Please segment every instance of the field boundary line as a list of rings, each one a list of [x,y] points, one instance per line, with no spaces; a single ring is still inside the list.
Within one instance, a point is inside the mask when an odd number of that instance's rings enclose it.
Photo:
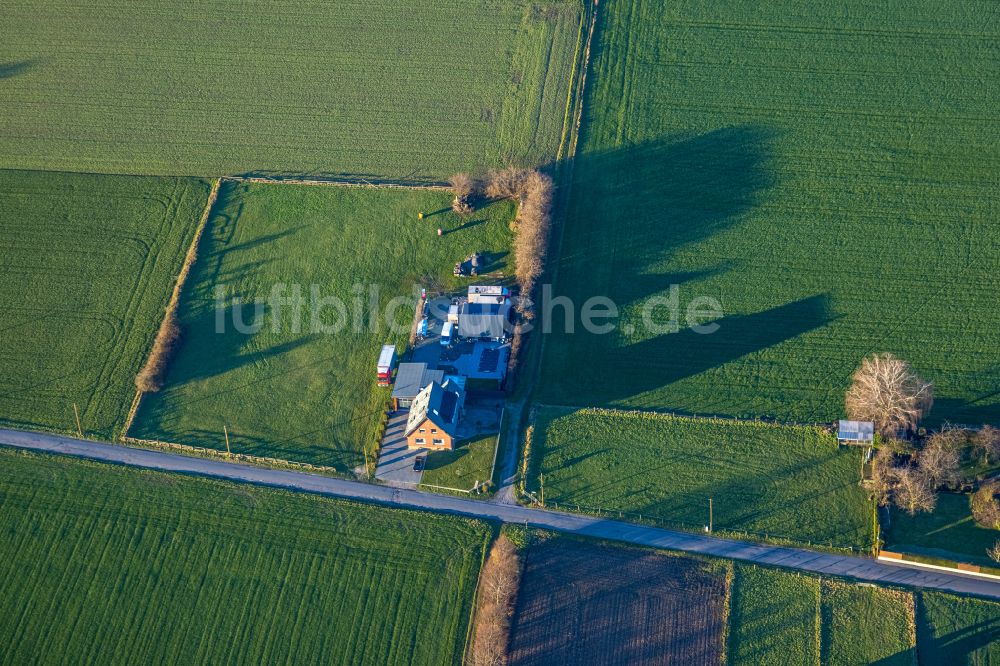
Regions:
[[[544,409],[574,410],[612,416],[617,415],[625,416],[629,415],[642,417],[651,416],[660,416],[682,420],[701,421],[722,424],[739,424],[802,428],[818,428],[833,431],[833,422],[806,422],[784,421],[762,417],[746,418],[715,415],[704,415],[692,414],[656,409],[631,409],[576,405],[561,405],[545,403],[535,403],[536,407]]]
[[[310,186],[351,187],[421,190],[440,191],[451,191],[451,186],[443,182],[423,183],[415,181],[371,180],[359,177],[329,178],[273,177],[259,176],[222,176],[220,180],[243,183]]]
[[[343,476],[335,467],[325,466],[283,459],[239,453],[227,453],[221,450],[158,440],[153,440],[124,436],[120,439],[122,443],[132,445],[136,448],[182,452],[193,457],[209,458],[227,461],[238,461],[253,464],[263,468],[277,468],[299,470]]]
[[[123,440],[127,436],[128,432],[131,427],[137,413],[143,393],[142,391],[136,390],[136,393],[131,404],[130,409],[127,415],[119,440]]]
[[[213,182],[208,198],[179,272],[176,279],[170,298],[166,306],[164,316],[157,331],[157,336],[150,348],[140,372],[142,372],[150,361],[160,330],[166,321],[176,317],[182,291],[197,257],[198,247],[212,210],[216,202],[222,179],[217,177]],[[122,431],[122,438],[126,437],[138,410],[142,391],[138,390],[138,394],[134,400]]]

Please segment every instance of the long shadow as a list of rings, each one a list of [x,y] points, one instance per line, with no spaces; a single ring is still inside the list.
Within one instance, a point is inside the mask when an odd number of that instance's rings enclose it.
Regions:
[[[703,334],[687,328],[648,339],[631,345],[603,350],[602,367],[615,367],[615,376],[593,377],[587,390],[601,402],[611,402],[624,399],[677,382],[794,338],[802,334],[822,327],[837,317],[830,309],[828,294],[819,294],[754,314],[726,316],[713,322],[719,326],[714,333]]]
[[[676,135],[644,143],[577,155],[575,159],[572,199],[567,212],[566,231],[559,253],[556,295],[568,295],[579,309],[586,298],[596,295],[609,296],[620,309],[638,307],[652,296],[666,296],[671,285],[700,281],[730,269],[734,262],[725,260],[687,272],[670,266],[680,251],[726,231],[763,202],[776,180],[771,166],[775,131],[755,124],[724,128],[698,135]],[[827,321],[825,298],[814,297],[751,315],[728,317],[718,322],[721,330],[712,337],[685,333],[666,335],[622,348],[615,346],[615,337],[577,333],[547,347],[546,356],[552,401],[572,402],[569,383],[582,379],[601,394],[587,397],[594,402],[608,402],[655,389],[820,326]],[[592,358],[589,370],[578,371],[580,357]],[[609,375],[620,375],[628,381],[618,385]]]
[[[577,157],[573,190],[575,204],[571,206],[569,225],[576,227],[567,232],[574,242],[563,249],[560,270],[589,272],[610,269],[608,284],[593,287],[611,287],[611,296],[621,305],[649,297],[663,288],[655,281],[634,279],[639,276],[653,276],[663,273],[662,266],[677,250],[725,231],[761,202],[775,181],[770,165],[774,132],[759,126],[737,126],[694,136],[677,136]],[[573,256],[572,246],[586,248],[586,256]],[[576,223],[575,217],[588,217],[593,223]]]
[[[0,80],[14,77],[24,73],[38,64],[38,61],[34,59],[27,59],[25,60],[9,62],[0,64]]]

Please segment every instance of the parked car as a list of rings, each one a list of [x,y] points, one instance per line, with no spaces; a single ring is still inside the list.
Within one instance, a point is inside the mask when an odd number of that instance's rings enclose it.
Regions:
[[[422,472],[424,470],[426,461],[426,455],[420,455],[415,458],[413,468],[414,471]]]

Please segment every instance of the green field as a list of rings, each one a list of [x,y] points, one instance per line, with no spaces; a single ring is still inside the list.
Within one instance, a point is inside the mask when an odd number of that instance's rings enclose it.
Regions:
[[[844,389],[860,358],[873,351],[894,351],[935,384],[936,402],[930,419],[974,424],[1000,419],[1000,367],[986,350],[1000,346],[1000,311],[994,305],[1000,282],[1000,117],[1000,27],[993,2],[974,0],[869,3],[851,0],[828,6],[802,0],[751,3],[640,0],[602,3],[587,85],[581,140],[557,270],[555,293],[573,298],[578,309],[592,295],[609,295],[623,310],[623,326],[606,335],[553,333],[545,347],[540,400],[548,404],[621,406],[801,421],[833,420],[842,414]],[[642,326],[641,307],[651,296],[668,296],[671,284],[679,285],[680,331],[673,333]],[[702,336],[684,328],[685,308],[699,295],[719,299],[723,313],[717,333]],[[667,323],[667,307],[653,312],[653,322]]]
[[[997,568],[997,564],[986,555],[986,551],[1000,539],[1000,531],[986,528],[977,524],[971,514],[968,495],[960,495],[940,492],[934,512],[911,516],[902,511],[892,509],[889,525],[884,531],[885,549],[927,557],[972,563]]]
[[[478,522],[428,514],[388,510],[270,489],[0,450],[0,552],[6,573],[0,580],[0,663],[360,663],[439,664],[460,662],[480,562],[491,528]]]
[[[135,391],[134,379],[153,341],[180,267],[208,198],[210,183],[199,179],[133,178],[37,172],[0,171],[0,345],[0,425],[5,427],[75,431],[73,404],[77,403],[84,432],[111,439],[123,425]]]
[[[375,386],[375,365],[381,344],[391,342],[403,349],[413,317],[415,284],[427,275],[440,278],[449,285],[453,263],[479,250],[487,261],[483,271],[507,271],[513,203],[496,203],[464,222],[450,212],[450,194],[438,191],[316,186],[226,184],[222,188],[181,303],[182,344],[170,367],[164,391],[145,397],[129,435],[226,450],[222,424],[228,427],[233,451],[352,469],[364,462],[362,451],[388,401],[389,391]],[[253,323],[253,299],[269,299],[275,285],[284,285],[282,297],[291,295],[297,284],[304,300],[297,315],[293,304],[263,308],[262,326],[255,334],[243,333],[233,323],[236,298],[243,298],[242,321]],[[411,297],[396,313],[404,332],[392,333],[383,317],[371,316],[372,289],[376,289],[380,312],[397,296]],[[316,318],[311,303],[313,284],[320,298],[341,298],[346,312],[325,306]],[[216,308],[216,288],[225,288],[223,308]],[[348,322],[340,330],[315,330],[314,323],[335,329],[339,320]],[[221,334],[216,314],[224,316]],[[440,226],[448,232],[439,238],[436,231]],[[419,222],[418,210],[430,215]]]
[[[729,662],[735,664],[750,664],[762,666],[814,666],[818,663],[820,634],[819,623],[820,579],[811,576],[748,565],[736,564],[731,594],[729,648]]]
[[[931,592],[923,592],[918,595],[917,614],[918,657],[921,664],[939,664],[981,666],[1000,663],[1000,603]]]
[[[426,466],[421,478],[421,483],[462,490],[471,490],[478,483],[490,481],[497,441],[497,434],[490,435],[460,443],[454,451],[446,451],[430,452],[427,457]]]
[[[816,428],[684,418],[658,414],[541,408],[536,416],[529,489],[539,491],[539,474],[544,475],[545,501],[569,509],[619,511],[697,530],[708,524],[709,498],[713,499],[714,526],[715,530],[746,532],[827,546],[867,548],[871,540],[872,509],[859,483],[860,452],[838,447],[834,438]]]
[[[821,597],[822,630],[821,635],[821,662],[825,664],[872,664],[909,666],[914,663],[915,630],[913,601],[910,593],[867,585],[853,585],[841,582],[823,581]]]
[[[304,0],[292,6],[256,0],[245,2],[174,0],[160,4],[54,0],[43,4],[18,0],[5,4],[0,38],[0,167],[165,175],[225,175],[260,172],[441,180],[455,171],[479,169],[512,160],[529,166],[554,160],[563,136],[569,87],[580,36],[582,3],[577,0],[458,0],[412,1]]]
[[[915,634],[913,600],[908,592],[826,579],[794,572],[736,563],[731,596],[729,646],[729,662],[733,664],[775,664],[783,666],[797,664],[913,664]],[[976,619],[969,616],[956,616],[950,630],[975,631]],[[983,606],[979,611],[996,606],[987,602],[972,602]],[[928,664],[959,662],[930,660]],[[958,602],[967,601],[953,597],[946,598]],[[920,635],[921,646],[926,637]]]

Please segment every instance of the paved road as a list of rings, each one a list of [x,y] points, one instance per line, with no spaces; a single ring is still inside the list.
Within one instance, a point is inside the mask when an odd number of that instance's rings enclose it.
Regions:
[[[1000,599],[1000,582],[963,575],[915,569],[865,558],[822,553],[793,548],[755,544],[637,525],[606,519],[479,501],[325,477],[299,472],[275,470],[75,439],[56,435],[0,429],[0,444],[167,471],[202,475],[340,497],[398,507],[433,511],[535,526],[557,531],[654,547],[773,565],[822,574],[847,576],[864,581],[931,588]]]

